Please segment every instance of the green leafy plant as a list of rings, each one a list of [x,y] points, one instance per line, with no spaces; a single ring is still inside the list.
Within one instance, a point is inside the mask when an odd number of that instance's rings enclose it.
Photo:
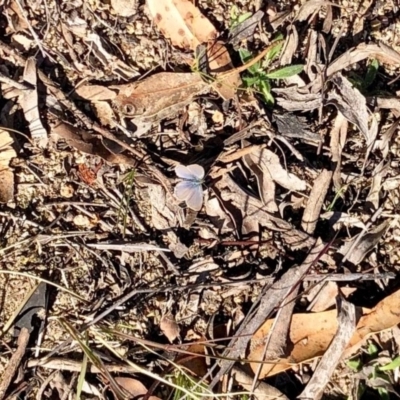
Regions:
[[[349,79],[356,88],[362,93],[367,94],[365,93],[371,94],[371,85],[375,82],[379,67],[379,61],[375,59],[370,61],[369,65],[367,66],[367,70],[364,77],[354,73],[350,75]]]
[[[270,50],[262,60],[250,66],[242,78],[245,86],[248,89],[253,90],[261,94],[266,104],[270,106],[274,104],[274,99],[271,90],[271,81],[274,80],[284,79],[299,74],[303,69],[304,65],[290,65],[279,68],[275,70],[271,70],[271,64],[277,57],[282,50],[283,42],[278,42],[276,46],[272,46]],[[240,49],[239,54],[243,63],[248,63],[254,56],[246,49]]]
[[[234,4],[231,8],[230,15],[230,24],[229,22],[230,29],[232,29],[239,25],[246,20],[252,16],[252,12],[243,13],[245,14],[240,14],[239,11],[238,7]]]

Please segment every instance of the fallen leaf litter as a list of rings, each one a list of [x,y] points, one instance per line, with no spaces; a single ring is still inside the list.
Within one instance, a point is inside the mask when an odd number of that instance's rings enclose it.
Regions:
[[[169,341],[176,360],[211,389],[225,392],[243,389],[281,398],[318,398],[330,392],[335,373],[346,368],[342,361],[357,352],[367,339],[380,344],[384,336],[380,332],[398,325],[398,289],[391,281],[400,265],[399,226],[399,84],[393,74],[400,70],[399,23],[392,19],[399,7],[390,1],[387,9],[377,0],[355,9],[355,5],[311,0],[292,6],[284,2],[265,6],[248,1],[234,3],[180,0],[114,1],[104,4],[75,2],[58,5],[47,1],[45,9],[15,0],[3,8],[5,37],[0,41],[2,109],[0,193],[3,240],[2,250],[3,327],[11,325],[38,276],[59,285],[44,313],[46,326],[43,338],[36,336],[37,355],[16,342],[11,331],[3,332],[2,372],[13,363],[21,363],[20,351],[26,352],[25,381],[34,379],[34,367],[49,379],[27,394],[57,392],[60,399],[66,389],[75,391],[74,378],[63,373],[61,364],[76,372],[73,358],[82,358],[81,347],[75,345],[65,356],[66,343],[86,331],[92,342],[108,357],[122,357],[117,364],[91,359],[90,374],[85,390],[96,394],[109,389],[117,397],[149,393],[153,399],[169,390],[166,381],[153,393],[137,379],[118,376],[118,372],[133,373],[124,356],[144,368],[154,384],[154,375],[166,378],[172,367],[153,362],[146,350],[134,359],[131,350],[139,344],[165,350]],[[314,361],[310,383],[293,394],[284,383],[276,387],[255,383],[228,358],[248,360],[257,379],[292,369],[290,378],[299,382],[305,374],[302,364]],[[274,98],[274,107],[268,108],[249,82],[257,75],[257,86]],[[0,397],[14,389],[12,377],[2,374]],[[303,72],[294,76],[278,75],[295,64],[304,64]],[[250,49],[254,58],[241,65],[238,49]],[[237,382],[230,388],[225,376],[231,371]],[[356,310],[361,318],[355,322],[353,301],[364,306]],[[13,360],[4,349],[19,347]],[[226,349],[218,344],[223,337],[229,345]],[[211,357],[212,365],[204,363],[204,355]],[[51,368],[60,370],[53,378]]]

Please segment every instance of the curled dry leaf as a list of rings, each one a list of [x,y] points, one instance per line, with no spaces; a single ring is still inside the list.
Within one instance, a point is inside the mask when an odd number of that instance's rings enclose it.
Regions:
[[[314,15],[319,12],[320,8],[326,4],[327,2],[324,0],[307,0],[302,6],[299,11],[297,15],[296,20],[302,21],[306,20],[309,16]]]
[[[306,183],[302,180],[282,167],[279,157],[271,151],[261,146],[254,146],[252,152],[248,156],[252,158],[253,163],[259,163],[260,166],[264,174],[270,174],[272,180],[281,186],[289,190],[294,191],[304,191],[306,188]]]
[[[20,97],[20,101],[24,114],[25,118],[29,125],[31,136],[40,147],[45,147],[47,144],[47,132],[44,128],[41,121],[39,109],[37,86],[37,79],[36,62],[34,58],[29,58],[26,63],[24,71],[24,81],[32,85],[33,89],[26,89]]]
[[[361,94],[359,90],[354,87],[346,78],[339,73],[338,73],[332,78],[332,82],[335,84],[337,91],[333,90],[329,92],[327,102],[334,105],[348,121],[357,126],[364,137],[368,146],[374,141],[375,137],[372,130],[369,129],[368,124],[369,115],[366,102],[366,98]]]
[[[235,96],[237,88],[242,84],[240,74],[233,69],[233,65],[227,49],[222,42],[217,41],[208,47],[207,55],[209,63],[209,68],[211,73],[216,75],[216,79],[213,83],[212,86],[225,101],[231,99]],[[233,72],[226,75],[218,76],[220,73],[231,71]]]
[[[66,123],[60,123],[52,129],[52,137],[55,141],[60,137],[64,139],[68,145],[73,147],[84,153],[101,157],[103,159],[111,163],[129,165],[134,167],[138,166],[135,160],[130,157],[123,154],[115,154],[110,149],[105,146],[105,140],[104,142],[95,135],[86,131],[78,129]]]
[[[6,130],[0,129],[0,203],[6,203],[12,200],[14,195],[14,174],[9,165],[11,159],[16,157],[16,153],[12,146],[13,141],[10,135]]]
[[[179,337],[180,332],[179,327],[175,320],[175,319],[172,314],[169,313],[162,317],[162,318],[160,322],[160,328],[161,330],[171,343],[177,338]]]
[[[171,40],[172,44],[181,48],[195,50],[199,44],[213,41],[217,36],[217,31],[211,23],[190,0],[147,0],[147,6],[152,19],[163,35]]]
[[[361,237],[360,240],[358,236],[347,242],[340,248],[338,252],[342,255],[346,257],[348,261],[356,265],[363,261],[363,260],[372,249],[378,244],[382,237],[386,232],[390,224],[391,223],[387,220],[372,229],[367,233]]]
[[[323,355],[329,346],[338,329],[337,314],[337,310],[332,310],[319,313],[299,314],[293,314],[289,335],[292,346],[289,354],[287,354],[277,362],[269,364],[264,364],[259,378],[262,379],[267,376],[272,376],[289,369],[293,366],[304,362],[308,362]],[[344,357],[348,357],[353,353],[363,344],[364,340],[373,334],[389,329],[400,323],[400,291],[397,291],[380,302],[372,310],[365,308],[359,309],[361,317],[358,321],[356,329],[349,343],[345,352]],[[248,358],[252,360],[260,361],[263,354],[265,346],[264,341],[274,323],[274,319],[270,319],[256,332],[252,339],[253,346],[251,346],[252,350]],[[257,371],[260,364],[258,362],[250,364],[253,371]],[[314,328],[318,325],[318,329]]]

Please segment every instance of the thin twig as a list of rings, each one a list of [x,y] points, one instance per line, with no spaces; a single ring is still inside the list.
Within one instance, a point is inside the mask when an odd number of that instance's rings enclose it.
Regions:
[[[26,347],[27,347],[30,335],[29,330],[25,327],[21,329],[20,334],[18,338],[18,345],[17,349],[9,361],[7,366],[4,371],[0,385],[0,400],[4,400],[3,399],[7,391],[12,379],[16,372],[26,351]]]

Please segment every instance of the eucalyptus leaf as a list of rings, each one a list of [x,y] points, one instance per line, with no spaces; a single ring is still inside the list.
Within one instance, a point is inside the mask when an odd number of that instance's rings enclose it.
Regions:
[[[292,76],[296,75],[303,71],[304,66],[302,65],[289,65],[268,73],[265,75],[270,79],[281,79],[288,78]]]

